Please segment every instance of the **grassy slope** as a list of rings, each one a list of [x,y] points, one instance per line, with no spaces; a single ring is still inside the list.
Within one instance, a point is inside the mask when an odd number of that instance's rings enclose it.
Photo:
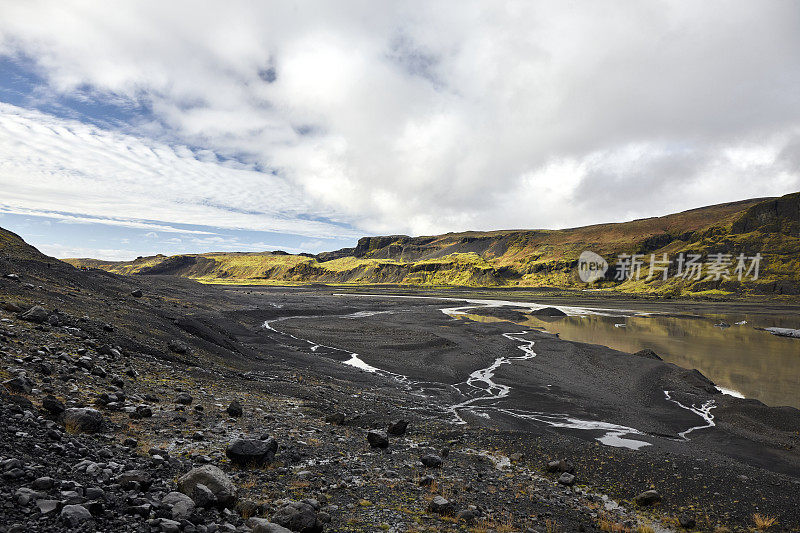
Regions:
[[[754,254],[758,252],[765,256],[759,281],[740,285],[736,280],[687,282],[682,280],[654,281],[601,282],[596,286],[634,292],[674,295],[691,293],[722,294],[749,292],[768,294],[796,294],[800,292],[800,241],[797,215],[800,198],[799,193],[776,199],[759,199],[707,207],[662,217],[560,230],[521,230],[462,233],[413,238],[402,236],[363,238],[357,248],[321,255],[316,258],[266,253],[215,253],[168,257],[160,256],[140,258],[132,262],[105,262],[88,259],[68,259],[75,266],[93,267],[123,274],[174,274],[209,283],[307,283],[312,282],[364,284],[385,283],[420,285],[582,287],[574,269],[580,253],[588,248],[612,261],[619,253],[670,254],[671,258],[682,252],[707,254],[718,252]]]

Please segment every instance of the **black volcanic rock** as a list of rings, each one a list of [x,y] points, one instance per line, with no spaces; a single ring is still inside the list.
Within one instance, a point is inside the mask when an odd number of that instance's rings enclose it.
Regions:
[[[260,466],[269,463],[273,461],[278,448],[278,443],[273,437],[266,440],[250,439],[238,439],[227,446],[225,452],[227,457],[235,464],[239,466]]]
[[[43,398],[42,403],[42,407],[46,410],[53,415],[59,415],[65,411],[65,407],[63,403],[54,396],[52,395],[48,395]]]
[[[79,433],[94,433],[102,430],[105,421],[101,413],[95,409],[85,408],[72,408],[64,410],[63,417],[64,424],[68,431]]]
[[[386,433],[382,431],[369,431],[367,435],[367,440],[372,448],[386,449],[389,445],[389,441]]]
[[[233,400],[226,409],[227,414],[234,417],[238,417],[242,416],[243,412],[243,408],[238,400]]]
[[[441,468],[443,461],[441,457],[437,455],[433,454],[429,454],[421,457],[420,462],[425,466],[431,468]]]
[[[395,436],[401,436],[405,434],[410,421],[400,419],[394,422],[389,425],[387,431],[388,435]]]
[[[40,306],[37,305],[32,307],[27,311],[20,315],[20,318],[27,321],[37,323],[42,323],[46,321],[49,315],[47,310]]]

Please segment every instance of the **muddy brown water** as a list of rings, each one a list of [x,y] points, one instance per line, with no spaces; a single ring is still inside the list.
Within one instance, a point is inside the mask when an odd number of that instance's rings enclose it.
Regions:
[[[800,409],[800,339],[779,337],[754,328],[759,327],[779,327],[800,328],[800,320],[794,317],[789,318],[764,315],[707,315],[695,318],[653,315],[643,316],[610,316],[588,315],[541,319],[533,316],[515,323],[559,334],[562,339],[603,345],[626,352],[634,352],[648,348],[653,350],[665,360],[687,368],[696,368],[721,387],[738,392],[748,398],[754,398],[772,406],[791,406]],[[469,314],[470,320],[493,321],[498,319]],[[728,329],[714,326],[723,321],[731,325]],[[743,320],[746,324],[735,324]]]

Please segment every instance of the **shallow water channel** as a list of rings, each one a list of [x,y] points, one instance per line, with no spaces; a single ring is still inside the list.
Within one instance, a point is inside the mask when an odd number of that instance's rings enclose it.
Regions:
[[[582,314],[558,318],[540,318],[528,315],[527,320],[516,322],[526,327],[543,329],[567,340],[598,344],[627,352],[634,352],[647,348],[654,350],[665,360],[687,368],[696,368],[722,388],[737,392],[746,397],[757,399],[771,406],[789,405],[800,409],[800,339],[775,336],[756,327],[779,327],[800,328],[797,320],[767,315],[746,315],[666,316],[657,314],[622,316],[609,316],[601,314]],[[492,321],[497,319],[468,314],[471,320]],[[722,322],[728,323],[731,327],[717,327]]]

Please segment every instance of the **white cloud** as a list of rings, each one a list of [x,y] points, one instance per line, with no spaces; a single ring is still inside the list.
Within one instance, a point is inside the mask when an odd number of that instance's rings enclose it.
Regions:
[[[0,103],[0,187],[4,191],[0,211],[48,216],[72,223],[99,223],[172,232],[206,234],[211,232],[185,229],[137,220],[143,218],[171,223],[276,231],[312,236],[351,233],[330,224],[297,218],[309,209],[308,204],[280,178],[254,171],[196,159],[189,150],[110,131]]]
[[[21,215],[28,215],[55,219],[64,224],[98,224],[123,227],[143,229],[156,229],[160,231],[175,233],[196,234],[215,234],[212,232],[197,230],[192,230],[159,224],[128,219],[91,217],[74,215],[43,209],[31,209],[6,205],[0,203],[0,213],[5,213]],[[45,220],[40,223],[46,226],[50,225],[49,220]],[[0,183],[2,183],[2,175],[0,175]]]
[[[122,249],[114,249],[67,246],[58,244],[40,244],[38,247],[43,253],[52,257],[63,258],[101,258],[108,261],[127,261],[135,258],[138,254],[134,251]]]
[[[800,21],[794,1],[526,2],[346,2],[260,3],[133,2],[129,3],[6,2],[0,22],[0,52],[34,59],[53,92],[71,94],[80,91],[120,102],[147,104],[154,120],[132,125],[139,136],[151,136],[163,142],[116,134],[3,106],[0,118],[0,177],[5,203],[36,209],[53,209],[54,196],[68,206],[57,210],[101,216],[260,229],[316,235],[344,235],[335,226],[307,220],[302,214],[313,213],[372,232],[430,233],[471,228],[552,227],[644,216],[748,197],[780,194],[800,188],[798,166],[800,59]],[[279,177],[219,162],[218,156],[236,156],[247,162],[279,170]],[[195,157],[178,143],[209,149]]]

